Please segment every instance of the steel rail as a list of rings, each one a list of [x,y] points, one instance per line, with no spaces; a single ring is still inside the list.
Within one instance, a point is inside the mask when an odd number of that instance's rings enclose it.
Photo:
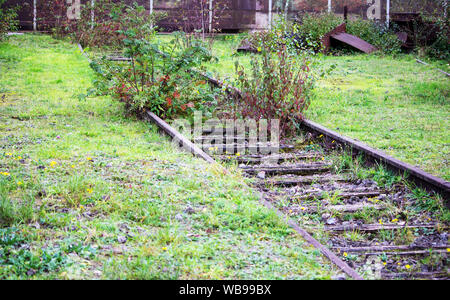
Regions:
[[[448,77],[450,77],[450,73],[444,71],[438,68],[433,69],[447,76]],[[429,66],[431,65],[419,59],[416,59],[416,62],[427,66]]]
[[[153,113],[149,111],[145,111],[144,118],[156,124],[161,130],[172,138],[174,143],[177,143],[181,144],[183,149],[187,150],[193,154],[197,157],[199,157],[203,159],[209,163],[216,163],[216,161],[210,156],[176,130],[163,120]]]
[[[309,120],[304,120],[302,126],[306,129],[311,132],[322,134],[328,138],[362,152],[377,161],[380,161],[398,170],[405,171],[415,178],[418,178],[432,186],[433,190],[438,190],[442,193],[443,189],[445,199],[448,199],[448,193],[450,189],[450,184],[419,169],[411,166],[393,158],[358,141],[343,136]],[[295,222],[275,207],[268,201],[264,197],[259,191],[260,202],[267,208],[272,210],[279,216],[285,219],[288,225],[298,234],[317,249],[334,264],[350,277],[357,280],[362,280],[362,277],[344,261],[337,256],[329,249],[321,244]],[[145,119],[154,123],[166,134],[175,139],[176,143],[183,146],[184,149],[205,160],[210,163],[217,163],[214,159],[203,151],[193,143],[153,113],[146,111],[144,114]],[[191,71],[197,73],[208,79],[209,82],[217,86],[223,86],[223,83],[197,70]],[[236,88],[231,86],[226,86],[227,90],[242,96],[240,91]]]
[[[413,181],[418,185],[430,191],[430,190],[438,193],[442,195],[448,208],[450,204],[449,200],[450,196],[450,183],[442,179],[432,175],[418,168],[394,158],[381,151],[368,146],[362,142],[346,137],[310,120],[303,120],[301,125],[305,130],[314,132],[319,134],[323,134],[326,137],[336,142],[350,147],[353,149],[366,155],[375,161],[385,165],[398,173],[406,173],[409,175],[408,179]]]

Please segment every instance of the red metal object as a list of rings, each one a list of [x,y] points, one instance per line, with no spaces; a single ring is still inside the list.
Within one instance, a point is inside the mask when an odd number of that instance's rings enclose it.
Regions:
[[[344,33],[340,33],[332,35],[331,38],[340,41],[353,47],[365,53],[369,54],[377,50],[377,48],[365,41],[355,36],[342,32]]]
[[[334,34],[343,33],[341,32],[346,32],[346,25],[347,24],[343,23],[325,35],[322,39],[322,43],[324,47],[324,53],[328,53],[331,46],[331,36]]]
[[[349,45],[365,53],[369,54],[377,50],[377,48],[365,41],[355,36],[346,33],[346,25],[347,24],[343,23],[327,34],[323,37],[322,42],[324,46],[324,52],[326,53],[329,51],[332,41],[331,39],[334,39]]]

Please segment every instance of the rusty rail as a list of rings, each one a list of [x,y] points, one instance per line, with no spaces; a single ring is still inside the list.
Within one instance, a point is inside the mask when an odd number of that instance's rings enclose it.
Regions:
[[[301,125],[305,130],[314,132],[320,134],[322,134],[326,137],[362,153],[372,159],[372,160],[385,165],[398,173],[406,173],[409,175],[409,179],[413,181],[418,185],[430,191],[436,192],[442,195],[446,203],[447,207],[449,207],[450,189],[450,183],[442,179],[432,175],[420,169],[392,157],[379,150],[370,147],[361,142],[355,140],[341,135],[314,122],[309,120],[304,120]]]
[[[190,141],[168,124],[156,115],[149,111],[145,111],[144,117],[148,120],[156,124],[161,130],[172,138],[173,138],[175,143],[179,143],[182,147],[182,148],[187,150],[197,157],[199,157],[203,159],[209,163],[216,163],[214,159]]]
[[[305,120],[302,126],[309,126],[309,131],[322,134],[341,144],[350,145],[352,148],[367,154],[375,160],[381,161],[386,164],[390,163],[392,167],[399,169],[409,168],[409,173],[416,177],[425,174],[423,180],[429,180],[432,184],[440,181],[441,187],[448,190],[448,183],[439,178],[433,176],[386,155],[382,152],[371,148],[357,141],[345,137],[338,134],[310,121]],[[260,192],[260,202],[266,207],[272,210],[281,217],[285,218],[288,225],[308,242],[316,248],[334,264],[350,277],[357,280],[363,279],[358,273],[329,249],[321,244],[295,222],[265,199],[264,194]],[[148,120],[155,123],[165,133],[175,139],[185,149],[197,156],[211,163],[215,163],[215,160],[165,122],[151,112],[146,112],[144,117]],[[222,83],[215,79],[205,74],[200,74],[205,77],[213,84],[220,86]],[[241,93],[238,89],[228,86],[227,88],[233,92],[237,93]],[[410,251],[405,254],[416,254],[417,251],[413,253]],[[425,253],[423,249],[419,253]],[[430,179],[428,176],[435,177]],[[439,250],[441,253],[446,251]]]

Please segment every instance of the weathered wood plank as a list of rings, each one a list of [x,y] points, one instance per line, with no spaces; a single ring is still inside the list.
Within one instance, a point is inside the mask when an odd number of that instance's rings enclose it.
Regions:
[[[448,274],[448,270],[447,272],[443,271],[438,271],[434,272],[424,272],[404,273],[387,273],[383,272],[382,274],[382,278],[386,279],[405,278],[424,278],[431,279],[435,278],[446,277],[443,279],[447,279]]]
[[[260,172],[264,172],[268,175],[275,175],[273,174],[282,175],[290,174],[301,175],[314,174],[318,173],[322,173],[330,171],[331,166],[323,164],[324,165],[304,165],[290,166],[268,167],[263,166],[259,167],[240,167],[245,173],[252,174],[256,174]]]
[[[298,185],[309,185],[314,183],[337,182],[341,182],[349,180],[347,177],[339,175],[330,175],[326,176],[307,176],[297,177],[278,179],[274,179],[263,181],[256,183],[261,186],[270,185],[286,187]]]
[[[359,211],[365,209],[372,209],[381,210],[385,208],[383,205],[379,205],[368,203],[360,203],[356,204],[336,205],[332,205],[324,206],[319,209],[316,207],[307,207],[306,210],[307,212],[328,211],[350,212],[354,212]]]
[[[450,247],[450,245],[447,245],[428,247],[412,245],[403,245],[395,246],[389,245],[387,246],[375,246],[353,247],[334,247],[331,249],[336,250],[342,252],[354,253],[365,252],[379,252],[381,253],[391,251],[400,251],[417,250],[432,249],[441,250],[445,250]]]
[[[349,225],[327,226],[326,225],[324,229],[327,231],[364,231],[371,232],[369,231],[390,230],[410,229],[421,228],[436,228],[439,226],[436,224],[424,224],[408,225],[386,224],[365,224],[361,225],[355,224],[351,224]]]
[[[249,164],[255,164],[267,162],[276,162],[280,163],[290,161],[303,160],[314,159],[318,159],[324,156],[316,153],[283,153],[281,154],[276,154],[268,156],[262,155],[243,155],[238,157],[234,156],[224,155],[220,156],[216,156],[217,159],[224,160],[236,160],[240,163]]]
[[[357,37],[344,32],[339,32],[341,33],[332,34],[331,37],[332,38],[347,44],[365,53],[369,54],[377,50],[378,49],[369,43]]]
[[[335,193],[337,193],[337,197],[343,199],[354,197],[362,198],[363,197],[375,197],[381,195],[382,193],[386,193],[386,191],[382,190],[377,190],[375,191],[365,191],[355,192],[351,191],[347,192],[329,191],[328,194],[324,192],[323,191],[319,193],[316,191],[304,191],[304,196],[295,197],[296,200],[300,200],[323,199],[327,197],[327,195],[335,195]]]

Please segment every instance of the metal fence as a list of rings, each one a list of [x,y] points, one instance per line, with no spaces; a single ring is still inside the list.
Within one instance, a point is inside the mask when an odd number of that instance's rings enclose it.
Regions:
[[[276,15],[285,14],[293,18],[306,13],[314,13],[329,12],[344,16],[345,10],[349,18],[356,17],[376,20],[389,23],[393,16],[404,14],[423,14],[431,16],[447,16],[448,8],[448,0],[318,0],[110,0],[116,2],[124,2],[128,4],[135,2],[143,6],[150,12],[165,12],[167,16],[158,24],[167,30],[199,28],[199,23],[209,31],[215,29],[227,30],[264,29],[269,27]],[[18,4],[22,7],[19,13],[20,22],[23,27],[38,29],[45,23],[49,23],[45,18],[53,17],[56,21],[58,17],[65,17],[64,11],[60,12],[61,16],[49,14],[47,10],[55,8],[56,2],[68,6],[72,3],[81,3],[88,7],[96,5],[96,0],[7,0],[6,5],[13,5]],[[93,18],[95,21],[95,9],[93,9]]]

